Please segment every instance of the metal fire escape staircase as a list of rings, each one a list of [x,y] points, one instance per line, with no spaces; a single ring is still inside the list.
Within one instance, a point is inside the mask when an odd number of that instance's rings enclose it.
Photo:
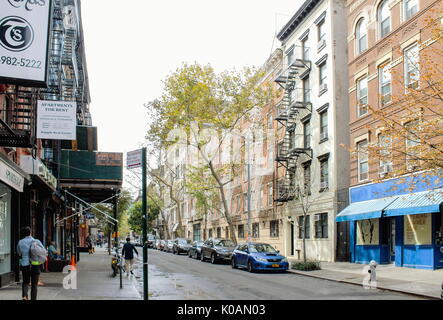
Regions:
[[[297,162],[301,156],[307,156],[312,158],[312,149],[298,148],[293,145],[292,137],[300,120],[308,116],[312,111],[312,104],[305,99],[306,95],[306,91],[295,86],[302,75],[309,73],[311,66],[311,62],[301,59],[295,59],[289,66],[278,75],[274,81],[278,84],[285,90],[283,98],[277,107],[277,113],[276,120],[286,128],[285,136],[277,145],[276,159],[277,164],[277,185],[276,196],[274,201],[281,204],[293,200],[296,195],[296,190],[290,177],[295,173]],[[283,166],[285,169],[285,176],[279,179],[278,174]]]

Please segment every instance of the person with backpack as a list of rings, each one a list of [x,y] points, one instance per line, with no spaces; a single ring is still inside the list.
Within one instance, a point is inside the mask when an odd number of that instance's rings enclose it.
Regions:
[[[122,251],[122,257],[124,257],[125,261],[125,267],[127,276],[129,276],[129,273],[133,275],[133,270],[132,272],[134,260],[134,256],[133,251],[134,253],[134,250],[138,257],[138,252],[133,244],[130,243],[130,239],[129,237],[125,239],[127,241],[124,245]]]
[[[21,239],[18,243],[17,248],[17,254],[21,257],[19,262],[22,273],[22,300],[29,300],[28,293],[29,288],[29,283],[31,283],[31,300],[37,300],[37,291],[40,273],[40,266],[45,263],[47,255],[47,251],[39,239],[34,239],[31,235],[31,231],[30,227],[23,227],[21,230]]]

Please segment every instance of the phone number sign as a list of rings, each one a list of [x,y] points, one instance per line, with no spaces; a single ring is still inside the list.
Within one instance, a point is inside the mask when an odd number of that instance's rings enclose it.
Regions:
[[[0,6],[0,82],[31,86],[45,86],[47,79],[47,70],[48,44],[50,29],[50,20],[51,0],[1,0]]]

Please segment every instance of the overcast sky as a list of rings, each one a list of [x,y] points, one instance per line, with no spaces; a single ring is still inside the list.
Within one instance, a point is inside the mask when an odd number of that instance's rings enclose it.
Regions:
[[[90,88],[92,101],[90,107],[94,127],[98,126],[98,139],[99,151],[116,152],[126,152],[140,148],[147,130],[148,116],[143,104],[160,96],[162,92],[162,80],[184,62],[205,64],[209,63],[218,71],[242,67],[248,65],[261,66],[278,43],[274,38],[276,34],[305,0],[164,0],[160,1],[144,0],[82,0],[82,14]]]

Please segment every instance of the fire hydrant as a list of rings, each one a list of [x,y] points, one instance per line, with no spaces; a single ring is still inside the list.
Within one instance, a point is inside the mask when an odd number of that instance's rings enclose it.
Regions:
[[[376,270],[375,270],[377,265],[376,261],[372,260],[371,260],[369,264],[369,266],[368,273],[370,274],[369,279],[369,285],[372,287],[376,287]]]

